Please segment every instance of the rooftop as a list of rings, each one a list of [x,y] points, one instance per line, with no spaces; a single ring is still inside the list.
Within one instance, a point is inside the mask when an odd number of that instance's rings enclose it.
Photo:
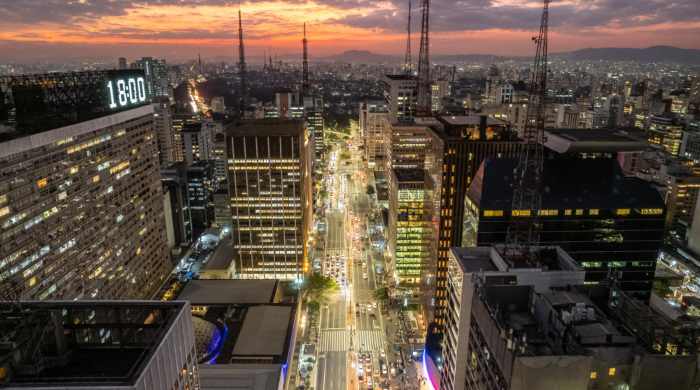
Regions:
[[[230,136],[263,136],[286,135],[302,135],[305,128],[303,120],[285,119],[255,119],[233,122],[227,127],[225,133]]]
[[[192,280],[188,282],[182,290],[177,299],[189,301],[193,305],[215,305],[238,304],[264,304],[273,302],[278,286],[278,281],[274,280],[256,280],[238,279],[236,280]]]
[[[286,306],[254,306],[249,308],[244,322],[233,350],[233,355],[250,357],[257,356],[283,356],[287,342],[292,312],[292,307]]]
[[[531,260],[524,257],[522,261],[506,259],[503,255],[505,248],[500,245],[491,247],[457,247],[451,248],[452,254],[459,262],[463,272],[467,273],[490,272],[514,272],[520,269],[538,269],[544,272],[553,271],[579,271],[580,269],[572,258],[563,250],[559,247],[534,247],[528,248],[529,253],[535,253]]]
[[[545,132],[546,141],[544,146],[560,154],[569,153],[574,153],[589,152],[587,153],[602,152],[639,151],[646,149],[649,145],[643,136],[639,137],[634,134],[618,130],[600,129],[548,129]]]
[[[423,183],[425,175],[424,170],[420,169],[394,169],[393,172],[396,177],[397,181],[403,183],[414,182]]]
[[[451,126],[478,126],[481,124],[482,116],[478,115],[469,115],[467,116],[440,116],[439,120],[444,123]],[[506,122],[499,119],[494,118],[486,116],[486,126],[505,126],[508,124]]]
[[[664,208],[664,202],[656,189],[646,181],[636,178],[624,176],[617,161],[613,159],[585,159],[560,158],[544,160],[542,206],[548,209],[603,209],[607,210],[619,208]],[[488,159],[482,163],[467,193],[469,199],[481,209],[492,210],[510,210],[512,201],[513,176],[517,161],[513,159]]]
[[[228,235],[226,238],[222,239],[207,263],[202,269],[211,271],[214,270],[222,270],[229,269],[233,260],[234,256],[236,252],[231,238]]]
[[[143,71],[135,69],[127,70],[112,70],[43,74],[0,77],[0,89],[5,97],[0,100],[0,143],[88,121],[149,104],[150,98],[145,90],[140,94],[136,80],[143,77]],[[135,94],[123,103],[117,100],[114,91],[117,81],[123,84],[132,79],[132,84],[126,84],[128,89]]]
[[[184,302],[132,301],[58,301],[34,302],[21,302],[21,305],[0,302],[0,368],[4,368],[5,376],[0,376],[0,386],[38,386],[49,387],[74,386],[90,388],[132,385],[137,380],[179,315],[189,308]]]

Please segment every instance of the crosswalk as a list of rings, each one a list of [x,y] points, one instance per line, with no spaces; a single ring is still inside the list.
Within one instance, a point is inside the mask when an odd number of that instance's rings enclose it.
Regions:
[[[320,352],[339,352],[348,351],[350,347],[350,335],[348,331],[344,329],[333,329],[329,330],[322,330],[320,340]]]
[[[383,338],[380,330],[359,330],[357,334],[356,344],[358,349],[364,351],[370,351],[377,352],[384,348]]]

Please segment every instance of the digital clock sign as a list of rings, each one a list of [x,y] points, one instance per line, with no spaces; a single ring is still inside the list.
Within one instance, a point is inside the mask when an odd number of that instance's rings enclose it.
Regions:
[[[109,108],[112,109],[120,109],[142,104],[147,100],[145,81],[143,76],[130,76],[128,77],[118,77],[106,80],[106,85],[105,85],[108,96]]]

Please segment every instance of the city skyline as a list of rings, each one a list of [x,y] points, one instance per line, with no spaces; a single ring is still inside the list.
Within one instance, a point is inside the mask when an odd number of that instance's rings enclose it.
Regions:
[[[15,61],[58,60],[152,55],[172,59],[190,58],[200,53],[205,57],[233,57],[236,34],[238,2],[207,0],[192,2],[160,1],[155,4],[142,1],[114,2],[81,0],[77,1],[25,1],[0,3],[0,15],[5,21],[0,29],[0,49]],[[404,51],[408,0],[392,0],[370,2],[359,0],[328,0],[300,1],[281,0],[241,2],[249,56],[262,58],[264,54],[285,56],[298,54],[303,22],[307,22],[314,58],[329,56],[349,50],[365,50],[385,54],[399,55]],[[659,3],[655,1],[599,0],[595,1],[567,0],[552,3],[552,52],[562,52],[591,47],[643,47],[666,45],[700,50],[700,10],[692,0]],[[435,1],[431,8],[432,50],[433,54],[489,54],[509,56],[529,56],[533,48],[528,43],[538,21],[539,1],[489,0],[449,1]],[[418,5],[414,4],[414,32],[417,28]]]

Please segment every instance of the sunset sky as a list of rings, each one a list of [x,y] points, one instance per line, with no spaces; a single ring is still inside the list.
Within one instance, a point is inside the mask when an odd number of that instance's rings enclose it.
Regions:
[[[233,42],[236,36],[238,2],[218,0],[164,0],[142,1],[116,0],[0,0],[0,62],[94,58],[134,57],[148,55],[177,59],[195,57],[199,52],[205,58],[234,56]],[[404,50],[408,0],[255,0],[241,2],[248,55],[260,58],[265,51],[280,55],[291,55],[300,51],[302,23],[307,21],[311,56],[321,57],[349,50],[366,50],[386,54],[400,54]],[[555,0],[551,7],[551,52],[591,47],[642,47],[665,45],[700,49],[700,0]],[[528,55],[532,53],[530,38],[539,23],[542,1],[526,0],[431,0],[432,52],[442,54],[471,54]],[[414,0],[414,31],[419,30],[418,0]],[[419,45],[415,34],[414,53]]]

